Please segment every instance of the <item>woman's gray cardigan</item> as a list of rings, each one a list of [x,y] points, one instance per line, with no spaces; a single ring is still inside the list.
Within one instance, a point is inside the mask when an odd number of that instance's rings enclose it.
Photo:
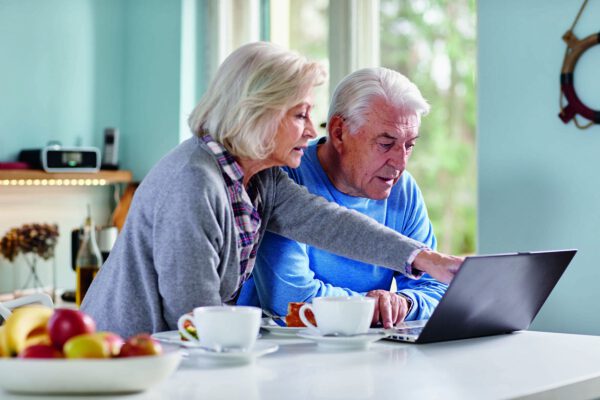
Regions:
[[[99,330],[110,330],[126,336],[142,332],[153,332],[177,329],[177,318],[195,307],[207,305],[220,305],[232,299],[238,285],[240,267],[234,219],[221,171],[214,156],[199,138],[193,137],[177,146],[153,168],[136,191],[125,225],[108,259],[101,269],[84,299],[82,309],[96,320]],[[277,167],[260,172],[252,178],[262,197],[260,237],[266,229],[290,238],[351,258],[405,272],[406,262],[414,251],[423,245],[377,223],[364,215],[344,208],[311,194],[304,188],[294,183]]]

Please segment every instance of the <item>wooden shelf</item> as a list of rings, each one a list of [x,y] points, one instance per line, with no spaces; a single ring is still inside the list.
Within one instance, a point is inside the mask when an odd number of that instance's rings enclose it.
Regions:
[[[128,183],[132,181],[132,171],[120,170],[113,171],[103,170],[93,173],[72,173],[66,172],[62,173],[49,173],[42,170],[0,170],[0,186],[95,186],[118,183]]]

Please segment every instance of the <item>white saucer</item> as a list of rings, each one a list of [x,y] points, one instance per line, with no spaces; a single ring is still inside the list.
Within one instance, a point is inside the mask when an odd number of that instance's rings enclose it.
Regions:
[[[358,349],[364,349],[369,347],[371,343],[382,339],[390,335],[389,334],[379,329],[370,329],[368,333],[366,334],[350,336],[325,336],[313,332],[307,329],[304,329],[297,333],[297,336],[316,342],[320,346],[326,348],[339,350]]]
[[[161,342],[170,344],[181,345],[186,342],[181,339],[181,337],[178,331],[175,330],[169,331],[158,332],[151,335],[151,337]]]
[[[199,343],[185,340],[181,339],[180,333],[176,330],[171,330],[173,331],[168,331],[158,332],[151,335],[151,337],[161,342],[169,344],[179,345],[188,348],[196,348],[200,347]],[[262,336],[258,333],[257,338],[259,338]]]
[[[199,347],[189,347],[188,350],[190,356],[203,358],[223,363],[248,363],[252,362],[257,358],[274,352],[278,350],[279,346],[275,344],[267,342],[263,342],[257,341],[251,350],[243,351],[235,351],[231,350],[226,352],[215,352]]]
[[[275,323],[272,319],[268,318],[263,318],[263,323],[261,324],[261,328],[266,330],[275,335],[294,336],[301,331],[307,329],[304,327],[293,327],[281,326]]]

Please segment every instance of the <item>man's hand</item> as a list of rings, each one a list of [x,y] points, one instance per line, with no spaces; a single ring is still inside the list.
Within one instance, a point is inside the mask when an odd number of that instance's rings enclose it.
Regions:
[[[419,253],[414,260],[412,266],[428,274],[440,282],[447,284],[451,282],[464,260],[464,257],[460,257],[444,254],[429,250],[424,250]]]
[[[384,290],[371,290],[366,295],[367,297],[371,297],[375,299],[375,310],[373,316],[372,325],[374,325],[381,321],[385,329],[391,328],[397,323],[404,321],[408,313],[409,309],[408,301],[402,296],[392,292]]]

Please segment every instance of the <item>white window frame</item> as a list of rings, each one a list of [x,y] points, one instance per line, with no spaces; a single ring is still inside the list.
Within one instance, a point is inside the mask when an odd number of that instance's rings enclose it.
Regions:
[[[260,40],[260,0],[182,0],[181,15],[181,28],[180,103],[179,140],[183,141],[191,136],[187,122],[190,110],[192,110],[201,94],[214,76],[219,66],[232,51],[244,44]]]
[[[187,123],[188,114],[214,75],[221,62],[236,48],[246,43],[260,40],[261,15],[260,10],[260,0],[182,0],[180,104],[180,142],[191,136]],[[329,0],[329,83],[330,96],[338,83],[348,74],[360,68],[380,65],[379,24],[379,0]],[[289,0],[270,0],[269,8],[271,13],[289,15]],[[272,25],[270,30],[278,37],[269,39],[284,46],[289,45],[289,33]]]
[[[329,9],[329,37],[330,89],[331,95],[337,85],[345,76],[354,71],[361,68],[378,66],[380,65],[379,0],[330,0]]]

